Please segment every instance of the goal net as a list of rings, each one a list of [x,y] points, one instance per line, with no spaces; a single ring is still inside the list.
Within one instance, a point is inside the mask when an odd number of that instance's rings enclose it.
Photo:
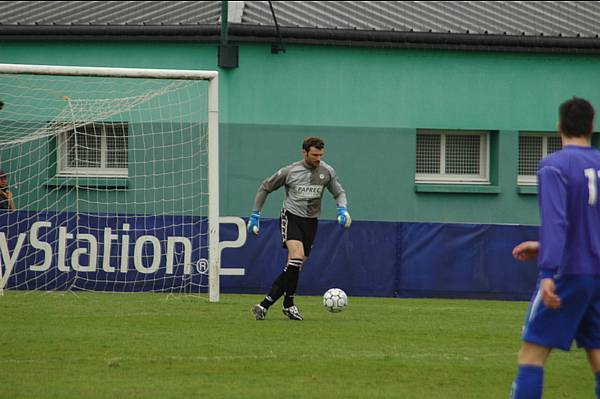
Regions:
[[[0,280],[0,294],[9,290],[85,290],[119,292],[153,291],[158,292],[206,294],[211,301],[219,301],[218,202],[218,133],[217,72],[111,68],[0,65]]]

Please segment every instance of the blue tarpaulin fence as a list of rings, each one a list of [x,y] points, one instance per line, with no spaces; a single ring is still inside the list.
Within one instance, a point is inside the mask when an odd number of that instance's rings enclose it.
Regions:
[[[332,287],[340,287],[355,296],[476,298],[528,300],[534,288],[537,275],[536,264],[531,262],[519,262],[513,259],[511,253],[513,247],[524,240],[537,240],[538,228],[533,226],[470,224],[388,222],[354,222],[348,231],[332,221],[321,221],[311,256],[302,270],[298,294],[318,295]],[[287,253],[281,246],[277,220],[262,221],[260,237],[249,236],[243,249],[223,253],[222,264],[244,265],[246,273],[245,277],[222,277],[222,289],[227,292],[266,293],[272,281],[283,268]]]

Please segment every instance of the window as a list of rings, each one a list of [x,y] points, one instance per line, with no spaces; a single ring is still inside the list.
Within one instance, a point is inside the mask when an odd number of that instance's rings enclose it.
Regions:
[[[416,173],[415,182],[420,183],[443,183],[466,184],[489,184],[489,132],[459,131],[447,131],[419,130],[417,135]]]
[[[61,131],[58,136],[57,154],[58,158],[57,176],[89,176],[124,177],[128,176],[128,124],[121,122],[114,123],[91,123],[77,126],[73,129]]]
[[[537,185],[537,171],[540,160],[547,155],[561,149],[561,140],[559,136],[556,132],[552,133],[538,133],[524,132],[519,135],[518,179],[517,180],[518,185]]]

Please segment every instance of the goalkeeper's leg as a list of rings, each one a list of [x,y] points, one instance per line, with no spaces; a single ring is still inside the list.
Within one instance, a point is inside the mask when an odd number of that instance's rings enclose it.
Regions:
[[[301,240],[291,239],[284,242],[288,250],[288,262],[284,270],[285,275],[284,282],[284,290],[285,294],[283,306],[285,309],[294,306],[294,297],[298,284],[299,274],[305,260],[305,255],[304,244]]]
[[[299,273],[306,258],[310,252],[317,228],[317,219],[300,218],[282,209],[280,224],[283,246],[288,249],[288,261],[283,271],[274,281],[270,291],[260,304],[254,305],[252,311],[257,320],[263,320],[266,316],[268,310],[279,298],[285,294],[284,303],[284,314],[290,318],[292,317],[285,311],[293,308],[298,316],[292,319],[303,320],[294,304],[294,296],[297,288],[299,277]]]
[[[294,304],[294,295],[298,284],[299,274],[303,263],[302,259],[290,259],[286,269],[285,292],[284,302],[282,311],[285,316],[292,320],[304,320],[298,309]]]
[[[268,310],[279,298],[285,294],[286,296],[284,300],[284,307],[288,307],[293,306],[293,297],[298,283],[299,271],[302,265],[302,259],[290,259],[287,264],[282,273],[275,279],[269,292],[259,305]]]
[[[285,291],[284,286],[285,288],[286,271],[284,270],[274,281],[270,290],[266,297],[265,297],[259,305],[268,310],[271,305],[272,305],[283,295]]]
[[[292,267],[288,264],[282,273],[275,279],[269,292],[266,296],[260,303],[253,306],[252,312],[257,320],[265,320],[268,309],[286,292],[286,287],[293,283],[294,279],[293,275],[295,267]],[[297,284],[297,272],[296,274],[296,286]]]
[[[283,314],[292,320],[303,320],[303,317],[297,308],[294,304],[294,297],[298,284],[299,274],[305,260],[304,251],[305,244],[301,241],[295,240],[288,240],[286,243],[289,253],[288,263],[285,270],[284,288],[285,294],[283,306]]]
[[[303,258],[294,258],[291,256],[303,256],[303,247],[300,241],[291,240],[286,243],[288,247],[290,257],[282,273],[275,279],[269,292],[261,303],[253,306],[252,312],[257,320],[264,320],[268,310],[285,292],[284,304],[284,308],[290,308],[294,306],[294,296],[298,283],[299,273],[303,263]]]
[[[288,262],[285,270],[284,289],[285,293],[283,305],[284,308],[289,308],[294,306],[294,296],[298,285],[299,275],[301,268],[303,264],[303,259],[297,258],[291,258]]]

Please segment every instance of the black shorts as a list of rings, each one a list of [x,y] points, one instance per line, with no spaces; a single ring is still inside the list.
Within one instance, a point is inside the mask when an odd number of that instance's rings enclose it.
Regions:
[[[283,247],[286,247],[286,240],[294,240],[301,241],[303,244],[305,257],[309,257],[314,239],[316,235],[318,226],[318,218],[308,218],[297,216],[284,209],[282,209],[280,217],[280,227]]]

